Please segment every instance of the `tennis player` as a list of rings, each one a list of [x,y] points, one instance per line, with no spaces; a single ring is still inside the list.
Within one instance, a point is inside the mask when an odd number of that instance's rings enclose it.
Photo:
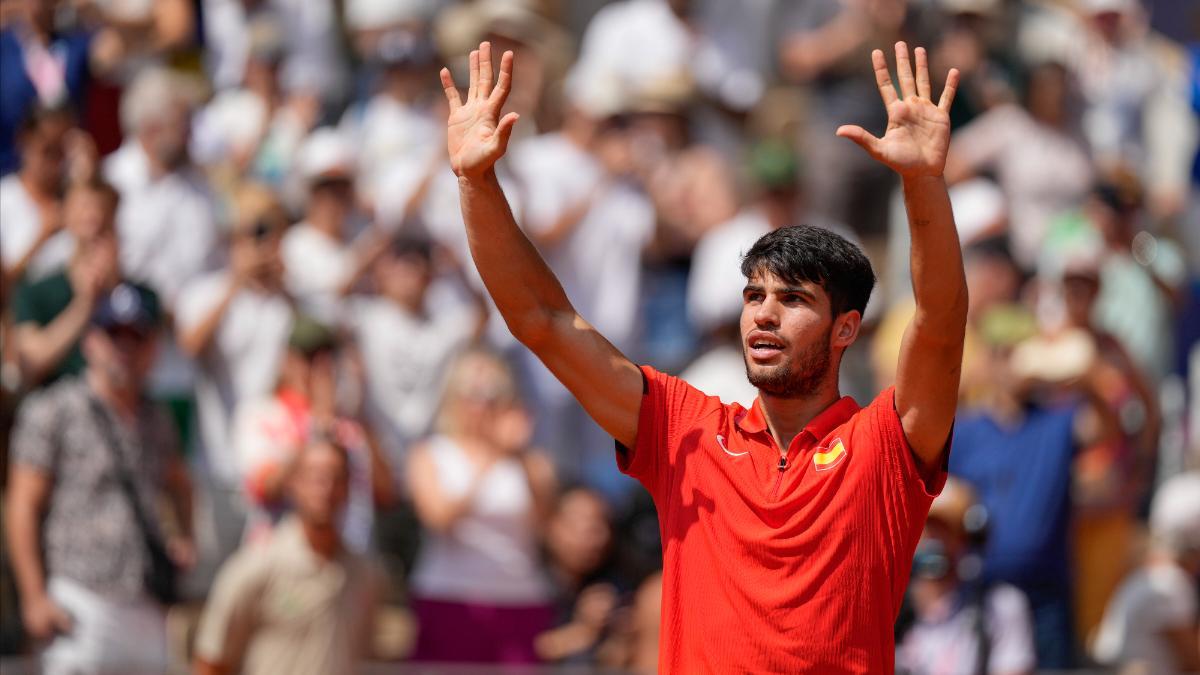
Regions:
[[[872,54],[875,75],[890,121],[881,139],[856,126],[842,126],[837,132],[901,175],[912,241],[911,268],[917,310],[903,340],[896,382],[865,407],[838,393],[838,372],[844,352],[857,338],[875,275],[861,250],[826,230],[801,225],[765,234],[746,254],[741,270],[746,277],[740,326],[747,374],[760,393],[750,410],[706,395],[683,381],[627,359],[577,313],[556,278],[514,220],[493,168],[504,152],[518,115],[501,113],[513,80],[513,54],[503,53],[495,85],[490,44],[470,53],[470,84],[464,101],[446,69],[440,74],[450,106],[447,141],[474,263],[512,333],[535,353],[616,441],[619,468],[645,485],[657,505],[664,556],[660,672],[883,673],[894,671],[893,628],[927,510],[944,482],[948,443],[955,411],[968,299],[959,243],[942,174],[950,135],[948,112],[959,78],[951,69],[939,101],[933,102],[925,50],[915,50],[915,72],[906,43],[895,44],[898,93],[881,50]]]

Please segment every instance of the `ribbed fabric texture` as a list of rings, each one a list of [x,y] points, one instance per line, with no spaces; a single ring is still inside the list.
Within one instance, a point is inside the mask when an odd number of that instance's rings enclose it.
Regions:
[[[912,556],[931,502],[944,480],[945,472],[924,479],[905,439],[889,388],[862,410],[847,396],[813,419],[787,450],[788,468],[779,471],[779,453],[758,407],[727,406],[677,379],[643,366],[648,387],[642,403],[636,447],[617,456],[622,470],[638,479],[651,493],[658,509],[664,559],[660,673],[891,673],[894,668],[893,625],[910,571]],[[840,440],[845,452],[831,452]]]

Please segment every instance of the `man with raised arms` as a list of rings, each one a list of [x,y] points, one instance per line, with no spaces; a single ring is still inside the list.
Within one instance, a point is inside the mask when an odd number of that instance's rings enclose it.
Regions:
[[[474,263],[512,333],[544,362],[616,442],[618,466],[649,489],[657,507],[664,555],[660,672],[880,673],[893,671],[893,626],[929,505],[942,486],[957,396],[967,305],[961,251],[942,174],[950,135],[949,111],[959,76],[951,69],[938,103],[932,97],[925,50],[915,50],[915,73],[905,43],[895,44],[899,93],[894,87],[883,52],[876,50],[871,59],[890,123],[881,139],[854,125],[836,131],[901,175],[912,240],[912,277],[917,309],[904,337],[895,383],[864,408],[838,392],[838,372],[843,353],[856,339],[875,276],[860,249],[824,229],[805,226],[783,228],[763,236],[744,257],[741,270],[746,277],[740,325],[748,379],[760,392],[751,408],[724,404],[678,379],[628,360],[576,313],[555,277],[515,222],[493,168],[505,151],[517,114],[501,112],[512,84],[513,55],[503,54],[495,84],[490,44],[470,53],[470,84],[464,101],[446,69],[440,74],[450,105],[447,140]]]

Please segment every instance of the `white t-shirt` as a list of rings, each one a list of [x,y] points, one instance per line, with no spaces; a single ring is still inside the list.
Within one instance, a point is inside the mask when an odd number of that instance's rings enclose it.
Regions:
[[[732,219],[714,228],[699,241],[693,254],[687,292],[687,307],[690,321],[700,333],[711,330],[725,323],[737,321],[743,305],[742,293],[746,280],[741,271],[741,259],[759,238],[772,230],[762,211],[750,207],[740,212]]]
[[[410,582],[413,595],[425,599],[497,605],[526,605],[549,602],[550,588],[541,564],[536,530],[533,517],[533,497],[524,470],[516,459],[507,458],[495,462],[487,471],[467,513],[446,533],[431,533],[423,543]],[[460,497],[469,489],[476,473],[476,467],[456,442],[444,436],[433,436],[429,449],[443,495],[451,499]]]
[[[354,272],[354,256],[349,245],[333,238],[309,224],[302,222],[288,229],[283,239],[281,252],[285,268],[285,285],[303,310],[322,322],[332,325],[339,322],[341,294],[340,290]]]
[[[239,474],[230,439],[230,427],[235,408],[240,402],[267,396],[274,390],[292,324],[292,308],[282,295],[269,295],[243,289],[230,302],[208,348],[200,355],[195,387],[199,437],[214,475],[228,486],[238,486]],[[177,323],[180,331],[191,330],[217,305],[231,282],[229,273],[222,271],[209,274],[193,281],[181,293],[177,307]]]
[[[10,268],[26,255],[37,239],[42,223],[41,215],[35,203],[22,183],[17,173],[0,178],[0,254],[5,269]],[[25,277],[30,280],[37,280],[57,271],[65,266],[74,250],[74,241],[70,234],[64,231],[60,231],[45,242],[26,268]]]
[[[378,296],[354,298],[350,305],[349,323],[364,362],[367,388],[366,410],[372,426],[387,449],[396,469],[402,466],[402,455],[412,441],[430,432],[441,400],[446,374],[451,361],[467,346],[477,325],[476,310],[445,284],[436,284],[430,290],[426,304],[429,310],[423,315],[413,315],[386,298]]]
[[[122,271],[131,279],[145,283],[157,292],[167,306],[172,307],[179,291],[189,280],[210,269],[215,255],[218,237],[213,198],[203,174],[187,167],[156,179],[151,177],[145,153],[135,139],[131,139],[105,161],[105,176],[122,194],[117,216]]]
[[[1113,595],[1098,629],[1092,656],[1099,662],[1112,665],[1138,663],[1144,664],[1146,672],[1158,675],[1169,675],[1182,672],[1173,657],[1171,647],[1161,634],[1166,629],[1182,627],[1195,628],[1197,619],[1196,586],[1184,571],[1174,566],[1161,564],[1140,568],[1129,575]]]
[[[976,673],[979,645],[976,632],[977,610],[959,605],[946,607],[946,616],[941,620],[918,620],[897,646],[896,669],[926,675],[972,675]],[[987,672],[1001,674],[1033,671],[1035,664],[1031,616],[1026,597],[1014,587],[1003,585],[990,589],[986,597],[985,627],[991,639]]]
[[[440,151],[443,143],[444,123],[435,122],[427,113],[387,96],[377,94],[360,107],[351,108],[343,117],[339,129],[358,152],[358,171],[361,194],[370,201],[374,202],[376,185],[386,169],[396,157],[427,157],[432,150]]]

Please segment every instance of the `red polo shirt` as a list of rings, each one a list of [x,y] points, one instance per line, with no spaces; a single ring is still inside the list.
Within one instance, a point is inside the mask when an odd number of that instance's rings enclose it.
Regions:
[[[780,451],[767,429],[759,401],[748,411],[740,405],[726,405],[680,380],[643,365],[646,387],[641,406],[636,447],[617,451],[620,470],[638,479],[650,492],[657,507],[664,559],[659,671],[665,673],[891,673],[894,668],[893,626],[910,573],[912,556],[931,502],[945,481],[944,468],[924,477],[903,433],[890,387],[863,409],[846,396],[815,417],[788,447],[786,469],[780,470]]]

